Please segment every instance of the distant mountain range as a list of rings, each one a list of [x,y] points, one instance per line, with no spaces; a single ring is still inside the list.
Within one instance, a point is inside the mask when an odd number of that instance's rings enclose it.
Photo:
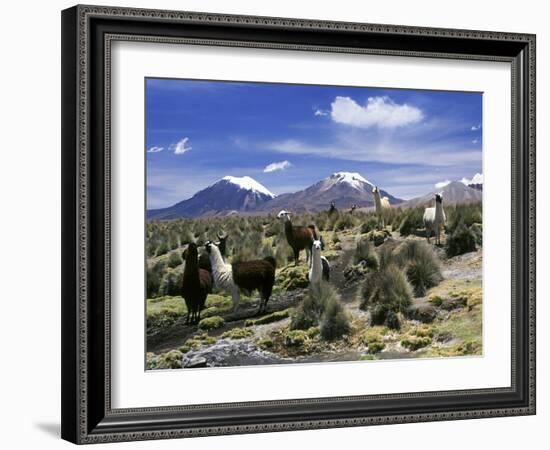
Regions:
[[[179,218],[190,218],[203,216],[239,214],[256,214],[279,211],[285,209],[295,212],[316,212],[329,209],[330,203],[334,201],[338,209],[347,210],[353,203],[360,207],[371,207],[375,204],[372,191],[375,185],[357,173],[345,172],[338,172],[300,191],[276,196],[260,183],[248,176],[242,177],[226,176],[215,183],[199,191],[192,197],[167,208],[147,210],[148,220],[163,220]],[[481,201],[482,191],[468,186],[463,182],[451,182],[443,188],[420,197],[406,201],[400,199],[381,189],[381,195],[388,197],[390,204],[406,207],[426,206],[432,204],[435,192],[442,192],[444,204],[451,204]]]
[[[433,206],[435,193],[441,193],[443,198],[443,205],[454,205],[464,203],[472,203],[482,201],[482,193],[481,189],[477,189],[469,186],[460,181],[453,181],[443,187],[423,196],[406,201],[401,206],[405,208],[410,207],[429,206]]]
[[[372,192],[374,185],[359,174],[347,172],[337,172],[305,189],[291,194],[283,194],[268,202],[261,205],[258,209],[264,211],[278,211],[282,209],[286,209],[297,212],[301,212],[308,211],[315,212],[329,209],[330,203],[334,201],[336,208],[341,209],[349,209],[353,203],[360,207],[368,207],[374,205],[374,198]],[[380,190],[382,196],[387,196],[391,204],[397,204],[404,201],[393,196],[384,190]]]
[[[250,177],[238,177],[226,176],[212,185],[198,192],[191,198],[180,202],[170,207],[159,209],[147,210],[147,219],[172,219],[185,217],[189,218],[201,216],[214,215],[224,212],[235,211],[251,211],[257,208],[264,203],[275,198],[275,195],[262,185]]]

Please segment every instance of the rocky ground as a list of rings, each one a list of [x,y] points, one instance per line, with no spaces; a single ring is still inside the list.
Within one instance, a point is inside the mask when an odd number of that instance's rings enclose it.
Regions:
[[[244,297],[236,312],[232,312],[230,298],[217,295],[209,296],[203,316],[204,320],[198,325],[185,325],[185,315],[177,310],[181,298],[162,299],[155,303],[149,299],[148,308],[161,307],[171,301],[176,307],[173,319],[168,322],[148,320],[147,339],[147,368],[155,369],[292,363],[476,355],[481,355],[482,249],[446,260],[440,248],[444,280],[437,286],[427,291],[425,297],[415,298],[400,331],[390,330],[383,326],[371,326],[369,314],[359,308],[358,290],[362,278],[350,276],[349,270],[356,244],[356,235],[342,233],[340,241],[331,251],[331,284],[336,287],[351,318],[352,329],[349,334],[334,342],[320,340],[318,327],[307,330],[289,330],[290,317],[294,308],[300,304],[307,292],[306,266],[303,260],[299,267],[287,266],[277,271],[278,283],[270,300],[265,314],[257,315],[259,305],[257,295]],[[390,239],[403,240],[397,233],[393,233]]]

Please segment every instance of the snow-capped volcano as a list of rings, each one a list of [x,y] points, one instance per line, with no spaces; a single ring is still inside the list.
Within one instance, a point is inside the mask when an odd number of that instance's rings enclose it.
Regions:
[[[328,190],[336,185],[341,184],[345,184],[351,187],[360,191],[365,191],[368,189],[373,190],[371,189],[375,186],[367,180],[358,173],[346,172],[336,172],[329,177],[322,181],[323,185],[322,190]]]
[[[224,212],[231,211],[250,211],[255,209],[264,203],[275,198],[275,195],[264,186],[252,178],[247,176],[240,177],[226,176],[204,189],[199,191],[191,198],[180,202],[170,207],[161,209],[147,211],[147,217],[150,219],[168,219],[186,217],[195,217],[203,215],[213,215]]]
[[[274,198],[275,194],[271,193],[267,188],[252,178],[248,176],[239,177],[229,176],[225,176],[219,181],[226,181],[233,184],[237,186],[241,189],[252,191],[261,194]]]
[[[461,182],[467,186],[481,191],[483,188],[483,174],[477,173],[471,178],[473,179],[462,178]]]
[[[312,212],[328,210],[332,201],[338,209],[348,210],[354,203],[359,207],[369,207],[374,205],[374,198],[372,192],[375,185],[358,173],[344,172],[336,172],[305,189],[291,194],[283,194],[272,200],[261,205],[259,208],[264,211],[274,211],[285,209],[296,212],[299,211],[310,211]],[[391,204],[397,204],[403,201],[382,190],[380,195],[388,197]]]

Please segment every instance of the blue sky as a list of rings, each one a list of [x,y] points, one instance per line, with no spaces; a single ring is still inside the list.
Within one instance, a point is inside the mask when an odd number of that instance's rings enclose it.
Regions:
[[[476,173],[482,173],[482,94],[476,93],[237,82],[218,82],[192,80],[146,79],[146,126],[147,200],[149,209],[169,206],[188,197],[227,175],[252,177],[276,194],[300,190],[337,171],[357,172],[393,195],[407,199],[430,192],[439,183],[470,178]]]

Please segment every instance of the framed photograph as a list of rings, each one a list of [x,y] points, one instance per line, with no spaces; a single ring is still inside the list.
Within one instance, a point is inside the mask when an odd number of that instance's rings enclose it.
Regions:
[[[90,6],[76,6],[62,12],[62,266],[62,437],[77,444],[535,414],[535,35]]]

